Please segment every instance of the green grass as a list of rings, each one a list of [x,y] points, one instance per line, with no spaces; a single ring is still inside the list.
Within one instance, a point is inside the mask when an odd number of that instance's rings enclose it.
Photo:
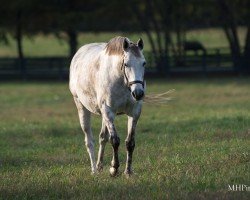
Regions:
[[[67,42],[63,39],[59,40],[52,35],[47,35],[39,34],[34,37],[30,38],[25,37],[23,42],[24,48],[24,56],[67,56],[69,51]],[[225,47],[229,47],[226,37],[222,30],[218,28],[212,28],[206,29],[194,30],[188,31],[186,35],[187,40],[197,40],[201,42],[207,48]],[[137,41],[139,37],[143,38],[145,42],[145,50],[148,51],[150,50],[150,45],[145,34],[133,33],[129,34],[117,32],[113,33],[105,33],[84,33],[80,34],[78,39],[79,47],[87,43],[98,42],[105,42],[109,41],[113,37],[119,35],[128,36],[132,41]],[[10,57],[17,56],[16,44],[13,38],[9,37],[10,42],[8,46],[4,46],[4,45],[0,43],[0,56],[3,57],[5,56]],[[238,31],[240,43],[243,47],[246,32],[246,28],[242,27]],[[173,37],[175,42],[176,37]]]
[[[176,92],[172,95],[176,98],[165,106],[145,105],[137,128],[136,143],[133,166],[136,175],[127,180],[123,174],[115,178],[110,177],[108,171],[111,158],[111,144],[107,145],[105,156],[105,165],[103,173],[94,176],[90,175],[90,162],[85,148],[83,144],[84,138],[79,125],[76,109],[66,83],[1,83],[0,90],[0,199],[124,199],[249,199],[250,192],[228,192],[228,185],[237,184],[243,184],[250,185],[250,111],[250,100],[249,79],[229,78],[225,79],[197,80],[192,79],[182,80],[148,80],[148,93],[156,93],[175,88]],[[117,116],[116,121],[117,130],[123,142],[126,136],[126,116]],[[98,136],[101,123],[99,117],[93,117],[93,128],[97,153]],[[124,171],[125,163],[125,145],[122,141],[119,152],[121,162],[120,171]]]

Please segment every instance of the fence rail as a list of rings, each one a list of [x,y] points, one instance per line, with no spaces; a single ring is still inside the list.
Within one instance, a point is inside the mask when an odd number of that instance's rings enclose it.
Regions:
[[[30,58],[24,58],[22,65],[18,58],[0,58],[0,79],[18,78],[29,79],[49,78],[54,79],[66,79],[68,75],[70,63],[70,59],[63,57],[34,57]],[[184,58],[181,63],[177,63],[177,59],[172,55],[169,59],[169,66],[167,71],[171,76],[171,73],[185,73],[189,72],[191,73],[196,72],[205,73],[203,74],[214,72],[234,72],[235,70],[233,63],[233,60],[228,50],[224,49],[209,49],[206,54],[187,54]],[[153,56],[151,52],[144,52],[147,62],[146,73],[150,74],[154,73],[155,74],[159,73],[157,70],[157,63]]]
[[[30,58],[24,58],[22,66],[18,58],[0,58],[0,77],[5,79],[10,78],[25,78],[23,79],[30,78],[52,78],[63,79],[67,77],[70,64],[70,60],[68,58],[64,57],[43,57],[35,58],[37,57],[34,57]]]

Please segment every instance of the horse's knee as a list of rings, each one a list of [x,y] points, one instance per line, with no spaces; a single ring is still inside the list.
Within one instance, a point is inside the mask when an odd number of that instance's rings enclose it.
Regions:
[[[135,141],[136,140],[132,139],[128,141],[127,140],[125,141],[127,150],[130,152],[134,152],[133,151],[135,147]]]
[[[88,149],[93,149],[94,148],[94,144],[93,141],[85,141],[85,144]]]
[[[88,126],[83,125],[82,128],[83,132],[86,134],[88,134],[91,130],[92,129]]]
[[[105,132],[101,132],[99,138],[99,144],[101,145],[102,144],[106,144],[106,142],[107,142],[109,138],[107,133]]]
[[[110,139],[111,144],[115,150],[117,150],[120,144],[120,138],[117,136],[111,136]]]
[[[88,150],[89,149],[93,149],[94,147],[94,142],[92,138],[93,137],[90,137],[86,135],[85,136],[85,144]]]

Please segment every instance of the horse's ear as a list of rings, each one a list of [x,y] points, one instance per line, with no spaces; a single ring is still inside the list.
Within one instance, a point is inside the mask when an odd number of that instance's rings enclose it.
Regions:
[[[138,46],[140,50],[143,50],[144,46],[144,43],[141,37],[137,42],[137,46]]]
[[[126,37],[123,42],[123,50],[126,51],[128,50],[129,46],[129,41]]]

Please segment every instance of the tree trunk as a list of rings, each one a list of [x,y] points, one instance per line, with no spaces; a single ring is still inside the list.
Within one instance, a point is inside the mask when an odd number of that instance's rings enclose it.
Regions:
[[[73,57],[77,50],[77,43],[78,45],[77,39],[77,35],[76,31],[75,31],[71,29],[70,28],[67,32],[69,39],[69,49],[70,47],[69,52],[69,57],[72,58],[73,58]]]
[[[16,34],[17,48],[19,63],[19,65],[21,73],[22,78],[25,79],[26,77],[26,72],[24,60],[23,48],[22,41],[23,37],[22,28],[22,13],[23,12],[19,11],[17,13],[16,23],[17,21],[16,26]]]
[[[148,16],[148,21],[150,20],[152,23],[153,27],[155,30],[156,35],[156,39],[158,47],[157,49],[160,56],[163,56],[164,52],[162,47],[161,32],[163,32],[162,29],[159,24],[155,18],[154,7],[153,2],[151,0],[147,0],[146,3],[147,7],[146,5],[146,13],[147,11],[146,15]]]
[[[249,73],[250,73],[250,24],[247,29],[246,40],[245,39],[244,55],[244,71],[245,71]]]
[[[235,71],[239,72],[241,71],[242,61],[241,55],[240,48],[239,40],[237,32],[237,25],[235,17],[235,14],[231,4],[224,0],[218,0],[218,2],[217,2],[221,12],[221,16],[223,20],[224,26],[223,24],[223,29],[225,33],[227,38],[230,45],[231,53],[233,59],[234,67]]]
[[[132,2],[130,2],[132,6],[131,7],[132,11],[135,15],[135,16],[140,24],[140,25],[145,33],[146,33],[147,36],[153,53],[154,60],[157,61],[158,55],[156,48],[156,46],[154,42],[153,37],[150,31],[150,28],[148,22],[147,16],[143,15],[140,11],[137,5]],[[157,66],[157,70],[159,70],[159,66]]]
[[[148,0],[143,1],[146,5],[146,11],[141,10],[138,5],[134,1],[130,0],[132,12],[134,13],[140,25],[147,35],[148,38],[153,52],[154,61],[155,61],[158,73],[161,75],[166,75],[166,74],[168,70],[168,55],[169,37],[169,33],[166,28],[166,24],[162,22],[162,25],[155,17],[155,12],[158,12],[159,9],[157,4],[154,4],[157,2],[151,2]],[[154,40],[152,32],[156,34],[156,40]],[[162,40],[165,39],[165,46],[163,45]],[[151,22],[152,24],[152,30],[151,27]]]
[[[244,55],[250,55],[250,24],[247,29],[246,39],[245,42]]]
[[[239,69],[240,61],[241,54],[240,49],[236,41],[234,36],[233,35],[231,28],[227,27],[224,27],[223,29],[226,36],[228,40],[230,47],[231,54],[233,59],[234,67],[236,71]]]
[[[170,72],[170,68],[169,57],[169,48],[171,41],[171,39],[169,31],[165,30],[164,31],[165,45],[164,43],[165,49],[164,62],[163,62],[165,70],[165,75],[168,76]]]
[[[168,76],[170,72],[170,65],[169,48],[172,44],[172,50],[174,51],[174,55],[176,55],[176,50],[172,42],[170,31],[169,32],[170,17],[172,14],[173,9],[172,8],[173,3],[171,1],[167,0],[166,0],[162,2],[162,4],[158,1],[154,1],[155,9],[157,14],[155,14],[160,16],[160,21],[163,32],[164,41],[164,45],[163,49],[164,53],[164,56],[160,58],[161,60],[161,73],[162,71],[165,76]]]

